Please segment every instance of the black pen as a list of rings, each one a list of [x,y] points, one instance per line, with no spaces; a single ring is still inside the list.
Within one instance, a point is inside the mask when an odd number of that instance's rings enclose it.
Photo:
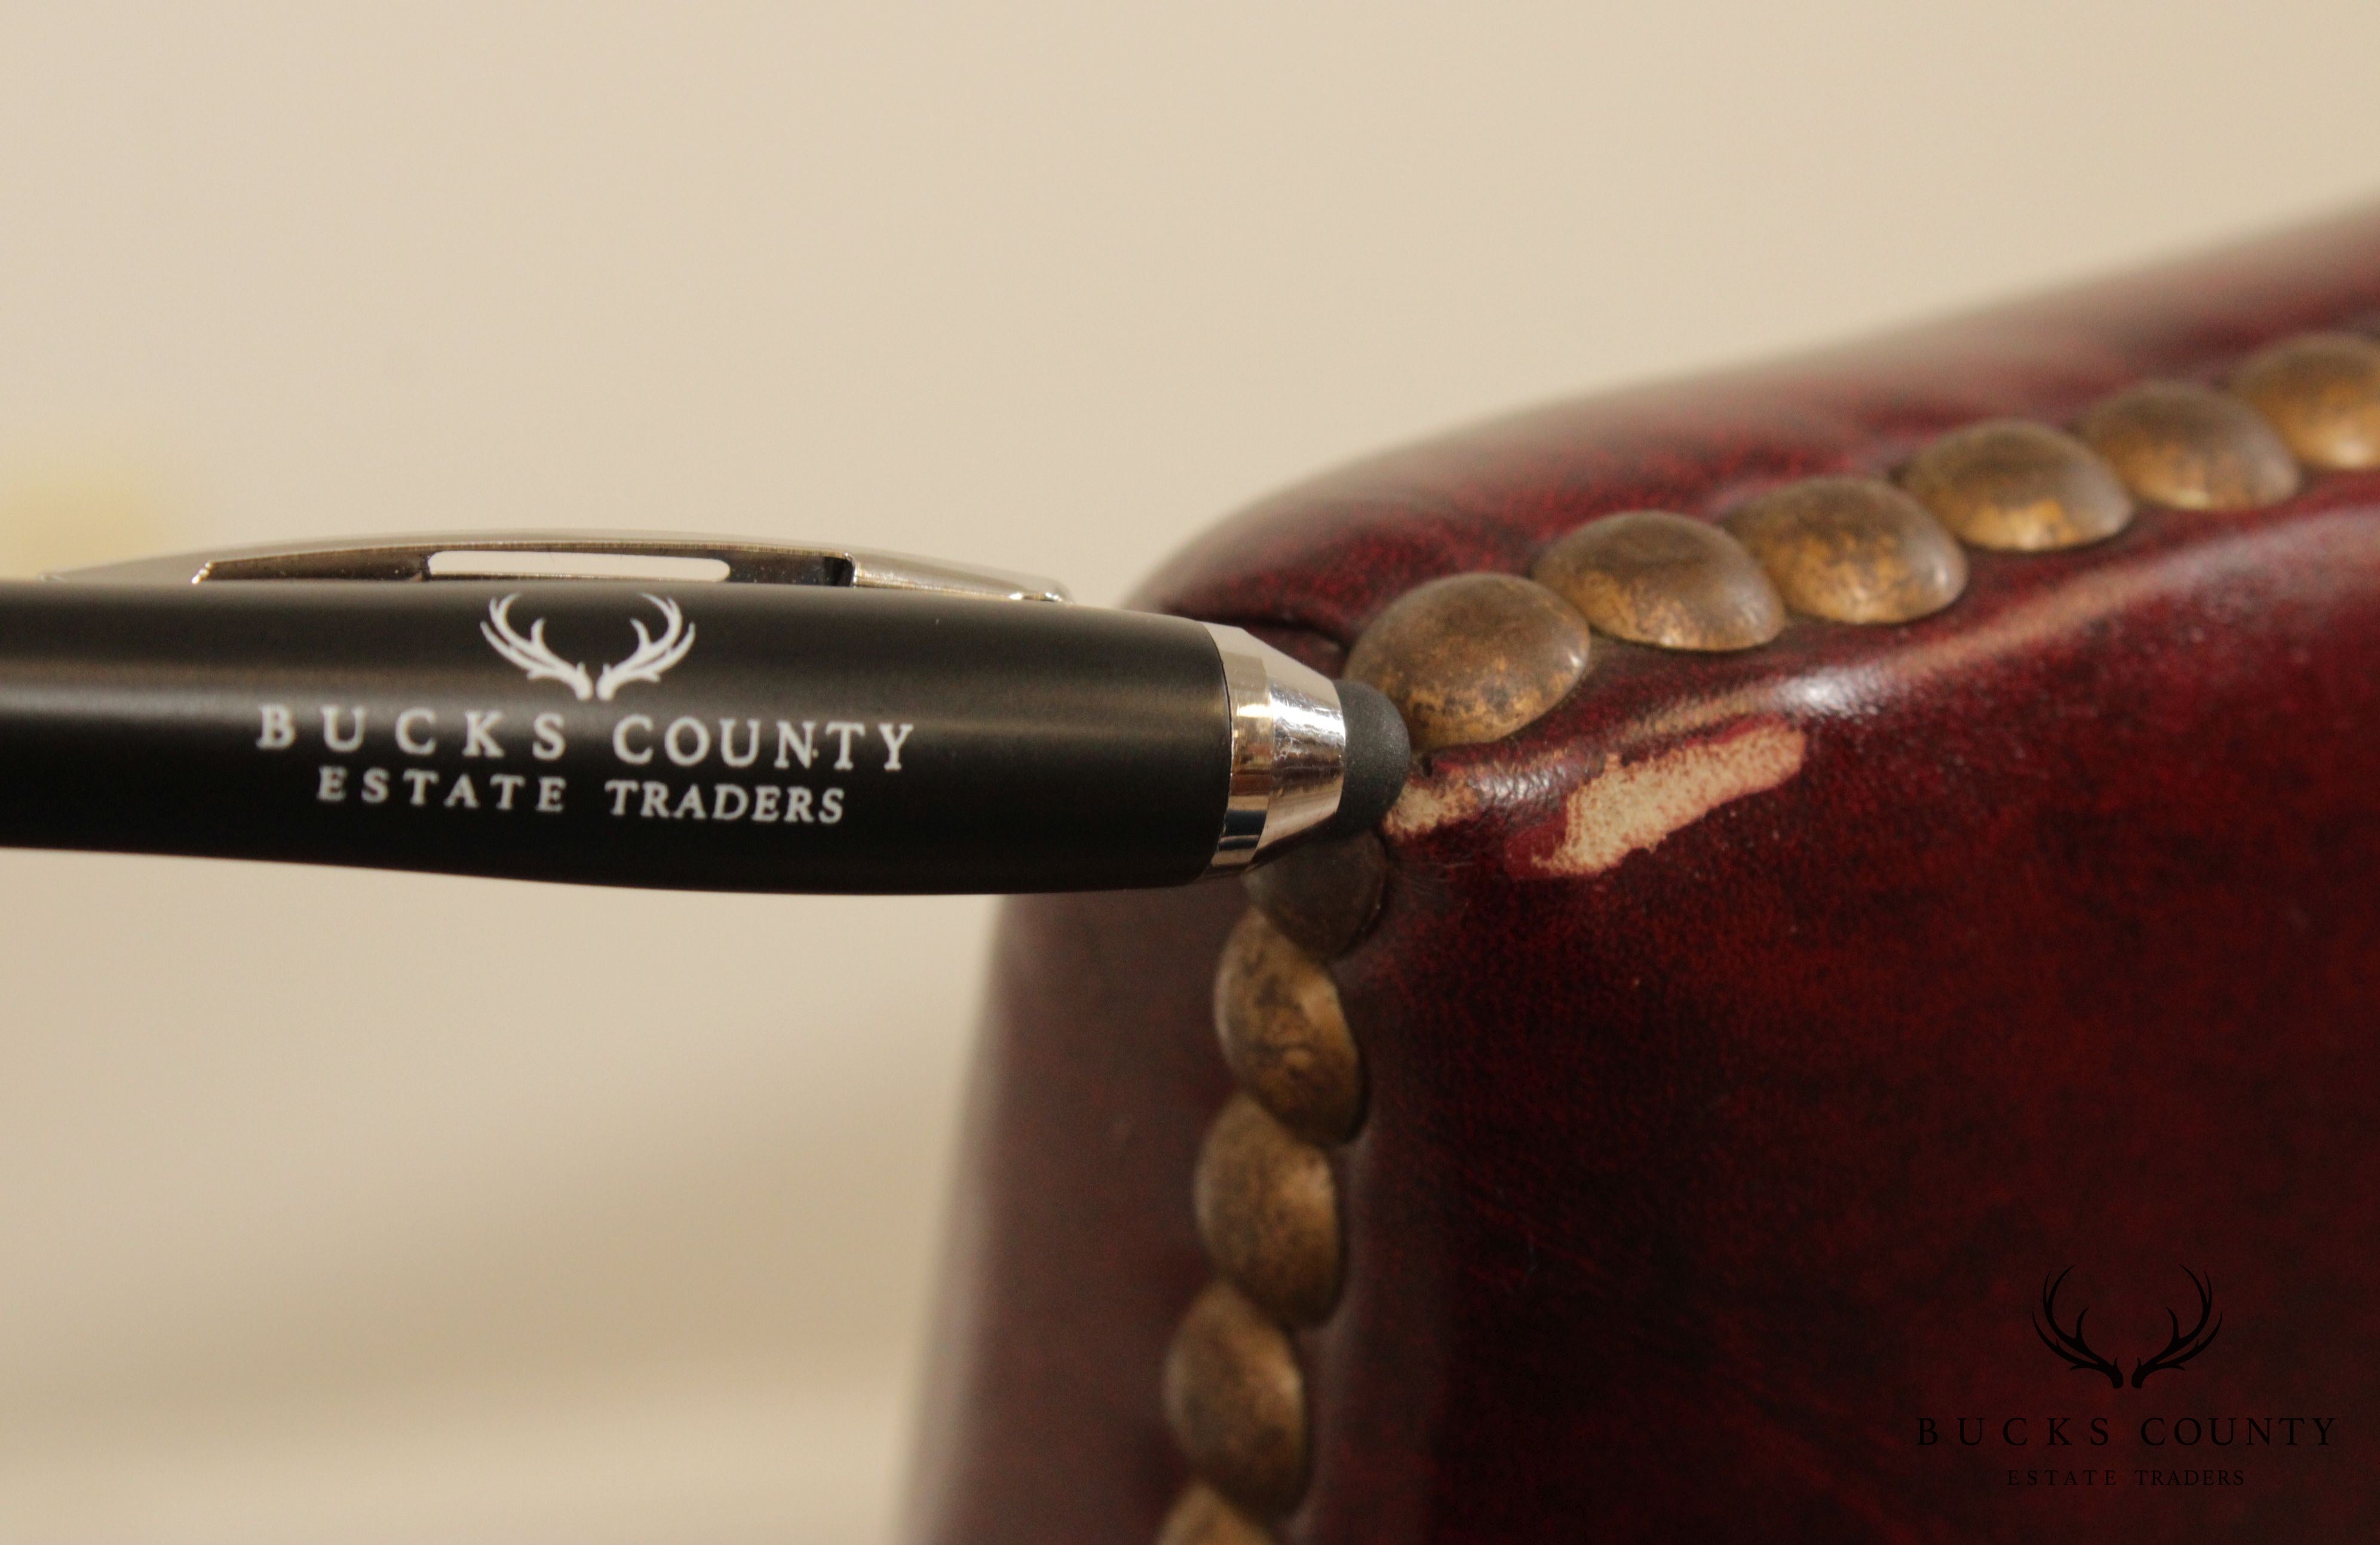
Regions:
[[[688,537],[531,532],[290,546],[110,565],[0,587],[0,844],[310,862],[615,885],[762,891],[1003,892],[1167,886],[1243,868],[1303,838],[1376,823],[1402,786],[1408,745],[1399,716],[1376,691],[1326,678],[1236,628],[1075,604],[1047,581],[854,550]]]

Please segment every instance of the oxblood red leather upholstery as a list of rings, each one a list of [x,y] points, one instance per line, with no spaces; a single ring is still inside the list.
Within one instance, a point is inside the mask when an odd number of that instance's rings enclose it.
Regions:
[[[2228,515],[2149,511],[2108,544],[2040,556],[1976,552],[1963,598],[1917,624],[1859,628],[1798,619],[1773,646],[1703,658],[1597,640],[1594,667],[1564,703],[1505,742],[1435,753],[1389,829],[1394,866],[1378,926],[1333,968],[1369,1077],[1369,1117],[1340,1163],[1348,1283],[1336,1314],[1300,1341],[1313,1415],[1313,1485],[1282,1538],[1334,1545],[1442,1541],[2371,1539],[2380,1533],[2380,474],[2319,475],[2282,505]],[[1007,910],[970,1118],[914,1538],[941,1545],[1148,1540],[1185,1478],[1158,1400],[1167,1338],[1209,1273],[1191,1219],[1190,1177],[1201,1133],[1232,1091],[1208,1015],[1214,961],[1245,895],[1219,883],[1172,894],[1026,899]],[[1229,521],[1160,573],[1148,605],[1254,626],[1331,670],[1368,621],[1416,583],[1472,569],[1524,573],[1544,545],[1595,514],[1645,506],[1712,516],[1792,476],[1888,472],[1937,432],[1994,415],[2068,422],[2095,399],[2152,376],[2216,380],[2261,344],[2380,318],[2380,215],[1797,362],[1621,393],[1507,419],[1331,474]],[[2183,1266],[2211,1276],[2224,1328],[2203,1358],[2129,1389],[2065,1367],[2034,1329],[2045,1276],[2071,1265],[2060,1317],[2090,1304],[2092,1336],[2129,1366],[2195,1309]],[[1647,768],[1649,844],[1621,854],[1572,839],[1565,801],[1613,766]],[[2329,1418],[2325,1443],[2149,1445],[2143,1419]],[[2146,1468],[2241,1471],[2239,1482],[2136,1483]],[[2010,1480],[2041,1468],[2123,1472],[2118,1485]],[[1961,1443],[1957,1418],[1986,1418],[1985,1442]]]

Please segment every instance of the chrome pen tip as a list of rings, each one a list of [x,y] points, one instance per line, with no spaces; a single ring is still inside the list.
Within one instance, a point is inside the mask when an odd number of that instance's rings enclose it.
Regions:
[[[1333,681],[1238,628],[1208,622],[1224,668],[1232,741],[1229,789],[1223,824],[1208,873],[1231,873],[1272,855],[1282,844],[1305,836],[1366,828],[1383,817],[1402,787],[1410,751],[1406,730],[1393,706],[1377,691],[1360,682]]]

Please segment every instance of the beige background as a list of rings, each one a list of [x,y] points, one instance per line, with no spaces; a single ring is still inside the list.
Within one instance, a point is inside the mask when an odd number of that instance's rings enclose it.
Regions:
[[[2380,7],[2361,0],[1566,4],[1546,7],[1010,5],[973,7],[30,5],[0,0],[0,566],[17,572],[153,548],[385,528],[574,523],[818,535],[1051,573],[1107,601],[1205,520],[1301,472],[1419,430],[1548,394],[1815,342],[2307,213],[2380,186]],[[81,1542],[875,1541],[892,1514],[988,902],[678,897],[126,858],[0,856],[0,1541]]]

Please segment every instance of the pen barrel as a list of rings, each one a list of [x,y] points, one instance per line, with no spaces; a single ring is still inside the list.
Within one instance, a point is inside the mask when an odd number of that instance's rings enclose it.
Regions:
[[[1184,883],[1208,869],[1231,795],[1232,728],[1224,666],[1208,629],[1180,619],[1052,604],[789,585],[273,582],[175,586],[51,583],[0,585],[0,844],[313,862],[603,884],[770,891],[968,892],[1095,889]]]

